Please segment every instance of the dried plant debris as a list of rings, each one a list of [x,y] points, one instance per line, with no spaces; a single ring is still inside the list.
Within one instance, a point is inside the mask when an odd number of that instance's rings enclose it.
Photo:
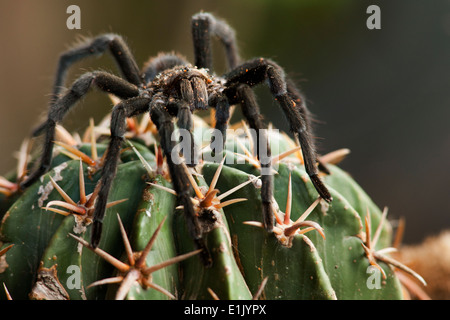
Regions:
[[[57,273],[56,264],[50,268],[45,268],[41,266],[38,271],[37,279],[32,290],[30,294],[30,299],[35,300],[69,300],[69,295],[60,282]]]
[[[409,266],[418,272],[426,279],[427,287],[420,286],[418,290],[414,290],[417,286],[414,278],[408,277],[404,279],[411,285],[412,290],[409,290],[412,298],[419,299],[430,299],[446,300],[450,299],[450,231],[444,231],[436,236],[432,236],[425,239],[421,244],[415,245],[400,246],[397,252],[393,255],[395,259]]]

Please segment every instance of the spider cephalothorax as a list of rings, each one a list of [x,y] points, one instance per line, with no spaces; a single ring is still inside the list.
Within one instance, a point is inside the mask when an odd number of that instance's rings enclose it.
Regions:
[[[215,108],[215,128],[221,133],[224,141],[227,126],[230,116],[230,105],[240,105],[249,126],[257,132],[257,146],[268,145],[263,122],[252,88],[257,85],[266,83],[287,119],[291,130],[301,146],[306,170],[320,196],[327,201],[331,201],[330,194],[319,178],[316,153],[311,135],[309,114],[302,97],[291,80],[286,77],[282,68],[273,61],[261,57],[241,63],[237,49],[234,32],[225,22],[207,13],[198,13],[191,18],[195,60],[193,66],[180,56],[172,53],[159,55],[149,60],[141,71],[123,39],[115,34],[100,35],[62,54],[58,66],[47,121],[35,130],[34,136],[45,132],[44,148],[39,167],[20,185],[22,189],[29,186],[48,170],[51,160],[56,124],[62,121],[66,114],[93,86],[120,99],[113,109],[111,117],[111,136],[106,156],[104,160],[97,201],[95,207],[91,243],[94,248],[98,245],[110,187],[114,178],[126,129],[126,119],[148,112],[158,131],[161,149],[165,155],[169,172],[179,205],[183,207],[190,234],[202,249],[202,231],[191,200],[192,188],[185,165],[173,160],[172,153],[176,142],[171,138],[174,131],[173,117],[177,118],[177,126],[190,132],[193,128],[192,112],[208,108]],[[111,53],[118,65],[123,77],[100,71],[88,72],[78,78],[67,91],[62,92],[67,71],[73,63],[88,56],[101,54],[107,51]],[[256,153],[261,164],[261,170],[266,169],[266,173],[261,175],[261,191],[263,223],[268,232],[273,230],[274,220],[272,206],[273,182],[270,149],[264,154],[256,147]],[[217,37],[224,46],[229,70],[220,77],[213,74],[211,48],[211,36]],[[195,166],[195,159],[186,158],[187,166]],[[220,153],[222,148],[216,147],[215,152]]]
[[[194,94],[204,94],[206,99],[207,85],[212,83],[214,78],[212,75],[208,74],[208,70],[203,68],[199,69],[191,65],[187,64],[185,65],[179,65],[163,71],[155,76],[155,77],[152,81],[148,83],[149,87],[153,88],[156,90],[160,90],[166,95],[173,95],[174,91],[182,91],[181,83],[187,84],[188,81]],[[207,99],[204,101],[203,109],[207,107]],[[181,84],[178,87],[177,84]],[[192,88],[195,87],[195,90]]]

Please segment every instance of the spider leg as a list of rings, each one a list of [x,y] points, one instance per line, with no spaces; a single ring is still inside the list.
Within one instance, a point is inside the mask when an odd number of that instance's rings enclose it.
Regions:
[[[100,241],[102,230],[102,224],[105,213],[109,191],[115,176],[120,154],[121,145],[124,140],[124,135],[127,129],[125,120],[126,118],[135,116],[149,111],[151,99],[150,97],[133,97],[118,103],[113,109],[111,117],[111,136],[104,163],[101,178],[98,183],[100,183],[100,187],[93,217],[93,224],[91,236],[91,245],[95,248],[97,247]]]
[[[303,117],[305,124],[306,128],[308,132],[312,133],[311,119],[312,117],[311,113],[309,111],[306,106],[305,99],[303,95],[299,90],[292,80],[286,76],[285,78],[286,84],[286,89],[288,94],[294,102],[296,107],[297,109],[298,107],[299,112]]]
[[[265,81],[267,81],[272,94],[284,113],[290,125],[290,130],[298,139],[301,146],[306,170],[313,184],[321,197],[327,201],[332,201],[330,193],[318,176],[318,170],[316,166],[317,158],[313,141],[308,130],[308,126],[303,114],[299,110],[288,91],[283,70],[274,62],[263,58],[259,58],[246,62],[225,75],[227,82],[226,86],[229,87],[227,95],[231,101],[234,97],[233,92],[233,86],[243,83],[252,87]]]
[[[51,105],[48,114],[48,118],[41,130],[46,132],[44,144],[44,149],[41,157],[39,166],[26,180],[22,182],[20,187],[23,189],[29,186],[37,180],[43,174],[48,170],[51,163],[55,130],[56,124],[62,121],[64,117],[74,104],[86,94],[91,86],[94,85],[101,90],[115,95],[122,99],[126,99],[139,96],[139,88],[119,77],[103,72],[91,72],[83,75],[75,81],[71,88],[59,99],[55,103]]]
[[[178,110],[177,117],[177,127],[185,132],[180,132],[180,136],[184,140],[181,142],[185,145],[189,144],[188,146],[189,150],[187,155],[185,147],[183,149],[183,156],[185,157],[186,165],[191,167],[195,167],[198,163],[196,148],[194,139],[192,131],[193,129],[193,122],[191,109],[189,105],[186,101],[183,100],[175,102],[175,105]]]
[[[287,91],[289,95],[293,100],[300,113],[305,121],[306,126],[306,130],[312,135],[312,127],[310,119],[313,117],[306,106],[305,99],[294,83],[290,78],[286,77]],[[324,163],[317,159],[318,165],[319,170],[327,174],[330,174],[330,172]]]
[[[103,54],[105,51],[109,50],[113,56],[125,78],[131,83],[137,86],[142,85],[142,79],[135,59],[127,45],[120,35],[112,34],[105,34],[94,38],[61,54],[58,65],[53,90],[53,99],[57,99],[61,90],[63,89],[68,68],[74,63],[82,59],[90,56]]]
[[[56,102],[64,88],[64,85],[68,69],[73,64],[87,57],[102,54],[107,50],[111,52],[123,75],[129,82],[138,86],[142,84],[142,79],[135,59],[127,45],[121,36],[114,34],[104,34],[89,40],[61,54],[58,64],[54,82],[52,95],[50,101],[50,107]],[[32,133],[33,138],[44,132],[47,124],[44,122],[34,129]]]
[[[214,153],[222,153],[226,140],[226,132],[228,124],[230,117],[230,105],[226,96],[222,93],[219,93],[212,96],[209,101],[209,105],[215,109],[215,124],[214,129],[218,130],[218,134],[213,134],[211,143],[211,147]],[[217,138],[218,140],[221,136],[221,141],[216,141]]]
[[[172,139],[172,135],[174,131],[174,126],[170,115],[166,109],[164,100],[155,96],[152,102],[150,115],[158,130],[160,138],[160,144],[164,154],[165,154],[173,187],[177,194],[178,203],[182,205],[188,230],[197,247],[203,249],[202,257],[205,264],[210,265],[212,261],[210,256],[203,241],[201,228],[191,200],[192,188],[185,170],[181,163],[176,163],[172,157],[172,154],[175,144]]]
[[[223,20],[216,18],[212,14],[200,12],[192,17],[191,26],[193,39],[195,60],[195,65],[199,68],[208,68],[211,72],[213,71],[212,58],[212,54],[211,35],[217,37],[221,42],[224,47],[228,66],[229,69],[234,69],[240,63],[240,59],[234,30]],[[216,109],[215,118],[215,129],[219,130],[222,136],[222,141],[212,141],[211,145],[216,150],[212,150],[216,153],[221,153],[223,150],[223,146],[226,140],[226,132],[227,126],[230,116],[229,110],[230,106],[226,97],[222,94],[218,94],[211,98],[210,105]],[[217,138],[215,135],[213,139]]]
[[[273,175],[271,169],[271,153],[266,134],[265,126],[264,126],[256,99],[253,91],[247,84],[241,84],[237,86],[237,93],[243,114],[247,120],[250,127],[256,131],[256,144],[255,142],[256,153],[261,164],[261,178],[262,182],[261,191],[261,195],[264,225],[267,231],[271,232],[273,229],[273,213],[272,208],[273,186]],[[265,146],[265,152],[262,152],[260,146]]]
[[[189,64],[184,57],[174,53],[162,53],[154,57],[150,58],[144,66],[143,70],[143,74],[144,82],[147,83],[151,82],[158,74],[165,70],[170,69],[176,66],[185,66]]]
[[[190,157],[186,159],[186,163],[188,166],[195,167],[198,163],[196,148],[192,131],[193,129],[192,111],[199,109],[205,109],[208,105],[208,95],[206,86],[204,80],[196,76],[192,77],[179,79],[177,85],[180,99],[175,99],[175,106],[177,110],[178,128],[186,130],[186,131],[182,133],[183,139],[189,139],[189,141],[183,141],[185,146],[188,142],[189,146]],[[187,131],[189,136],[184,136]],[[187,150],[184,147],[183,150]]]
[[[212,14],[200,12],[192,17],[191,26],[194,46],[195,64],[198,68],[208,68],[212,73],[212,58],[211,35],[218,37],[224,46],[228,65],[231,70],[236,67],[240,61],[239,53],[238,52],[234,30],[223,20],[215,18]]]

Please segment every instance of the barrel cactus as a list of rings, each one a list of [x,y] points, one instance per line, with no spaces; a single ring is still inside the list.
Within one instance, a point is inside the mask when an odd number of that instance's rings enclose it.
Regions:
[[[1,299],[221,299],[402,299],[402,287],[396,272],[406,272],[423,281],[418,274],[390,257],[392,238],[392,227],[386,218],[387,210],[380,210],[350,176],[336,165],[345,150],[323,156],[321,160],[330,171],[322,176],[333,197],[332,203],[321,200],[306,173],[299,148],[287,135],[273,129],[269,130],[269,142],[279,153],[273,156],[275,226],[271,234],[263,228],[261,212],[260,168],[252,153],[253,142],[243,122],[233,126],[241,129],[240,134],[230,135],[220,161],[202,161],[195,169],[186,167],[194,190],[192,201],[200,217],[204,239],[212,259],[211,266],[205,266],[193,240],[187,230],[181,207],[176,203],[176,199],[153,125],[145,117],[140,121],[129,119],[126,144],[122,145],[120,161],[110,194],[101,242],[95,249],[89,245],[92,217],[97,191],[96,186],[102,167],[102,156],[105,151],[108,126],[91,124],[83,138],[72,137],[62,127],[58,127],[57,144],[50,171],[20,195],[16,190],[16,183],[26,172],[11,173],[1,180],[0,271]],[[197,146],[206,154],[208,149],[210,127],[205,120],[195,117],[194,137]],[[34,156],[28,156],[24,146],[23,153],[22,168],[32,167]]]
[[[4,287],[3,297],[15,299],[291,299],[396,299],[402,297],[402,287],[395,272],[406,272],[423,281],[415,272],[390,257],[392,229],[386,218],[387,210],[380,210],[350,176],[334,165],[347,151],[340,151],[326,155],[317,161],[310,129],[310,120],[300,92],[278,64],[269,59],[259,58],[241,62],[234,31],[226,22],[201,11],[191,21],[195,60],[193,65],[177,54],[167,53],[151,58],[141,71],[123,38],[114,34],[103,34],[79,44],[60,56],[47,120],[34,131],[34,136],[45,133],[42,156],[38,159],[28,153],[29,143],[24,143],[18,171],[0,179],[1,203],[0,248],[0,279]],[[109,119],[96,126],[91,122],[85,134],[72,136],[59,125],[67,113],[89,90],[92,85],[113,96],[114,107]],[[252,129],[260,130],[264,128],[252,87],[265,82],[285,115],[299,144],[272,128],[263,133],[250,130],[244,122],[228,126],[233,105],[240,105],[245,119]],[[100,71],[88,72],[77,79],[67,91],[63,92],[67,70],[75,61],[107,51],[111,52],[124,78]],[[222,76],[214,74],[211,51],[211,36],[219,38],[225,49],[228,71]],[[185,146],[180,154],[190,161],[175,163],[177,156],[172,133],[189,133],[180,139]],[[211,124],[193,115],[194,111],[207,113],[212,108]],[[226,144],[211,150],[210,141]],[[273,154],[261,152],[268,145]]]

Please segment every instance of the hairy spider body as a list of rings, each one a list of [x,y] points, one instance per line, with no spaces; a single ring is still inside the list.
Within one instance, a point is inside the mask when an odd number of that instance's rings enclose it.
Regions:
[[[179,204],[183,206],[188,228],[192,237],[200,248],[204,248],[202,241],[202,231],[191,201],[192,189],[184,165],[175,162],[171,155],[176,142],[171,139],[174,128],[173,117],[177,118],[177,126],[192,132],[192,113],[197,110],[203,110],[210,107],[215,109],[215,128],[221,132],[224,140],[230,113],[230,106],[239,104],[250,127],[257,132],[258,146],[267,145],[267,137],[259,130],[265,128],[252,87],[265,82],[290,123],[290,128],[302,147],[306,170],[320,196],[327,201],[331,201],[331,196],[319,178],[314,144],[310,134],[309,114],[301,95],[291,80],[286,79],[283,69],[271,60],[260,58],[241,63],[233,30],[224,22],[207,13],[200,13],[192,17],[192,31],[194,43],[195,66],[191,65],[182,57],[172,53],[159,55],[150,59],[141,72],[123,38],[114,34],[101,35],[62,54],[59,63],[50,103],[47,121],[35,130],[34,136],[45,132],[44,148],[39,167],[20,185],[25,188],[37,180],[50,166],[56,124],[62,121],[67,112],[94,86],[121,99],[114,107],[111,116],[111,136],[100,180],[100,190],[95,208],[91,242],[92,247],[98,246],[108,195],[118,164],[120,150],[126,130],[126,118],[148,112],[158,131],[161,147],[166,158],[171,179]],[[74,62],[88,56],[101,54],[107,51],[111,53],[118,65],[123,77],[100,71],[88,72],[78,78],[67,91],[61,93],[67,70]],[[263,174],[261,193],[264,225],[268,231],[272,231],[274,222],[272,206],[273,182],[272,174]],[[215,76],[212,69],[211,48],[211,35],[215,36],[224,44],[229,70],[222,76]],[[270,148],[266,154],[256,150],[262,168],[271,169]],[[192,158],[185,162],[189,166],[195,166],[197,160]],[[222,152],[219,146],[214,152]]]

